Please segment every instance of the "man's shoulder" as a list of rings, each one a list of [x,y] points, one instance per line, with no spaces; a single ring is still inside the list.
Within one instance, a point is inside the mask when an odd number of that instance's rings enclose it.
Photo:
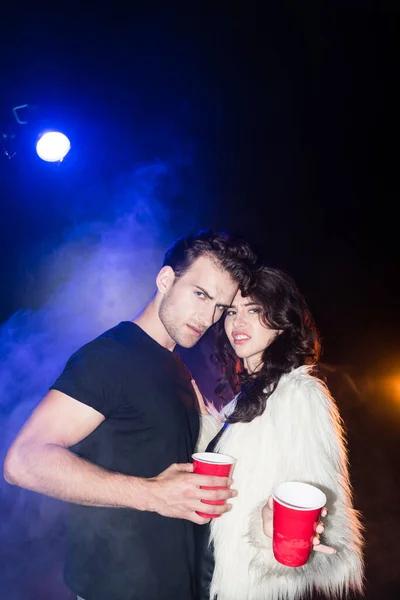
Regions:
[[[102,345],[106,346],[129,345],[133,345],[140,340],[140,330],[132,321],[123,321],[107,330],[92,340],[88,345]]]
[[[122,360],[131,358],[132,354],[138,350],[139,338],[132,322],[122,322],[117,325],[104,332],[78,349],[70,358],[76,360],[93,357],[98,360],[104,359],[107,364],[117,363]]]

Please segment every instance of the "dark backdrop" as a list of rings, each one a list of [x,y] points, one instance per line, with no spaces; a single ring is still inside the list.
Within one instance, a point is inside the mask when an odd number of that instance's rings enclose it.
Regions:
[[[37,283],[44,261],[74,232],[74,239],[93,222],[114,222],[116,206],[130,204],[115,195],[116,181],[153,163],[167,166],[155,188],[162,226],[156,247],[164,248],[176,236],[204,226],[230,230],[250,240],[266,262],[291,272],[308,300],[323,335],[327,373],[350,432],[351,462],[357,505],[365,514],[369,587],[367,599],[396,598],[399,590],[395,531],[398,526],[398,427],[400,416],[400,374],[396,202],[398,198],[398,57],[399,9],[394,2],[338,2],[266,3],[244,2],[225,4],[200,2],[166,5],[131,3],[128,7],[108,4],[79,9],[66,4],[44,9],[32,5],[3,8],[0,95],[0,132],[16,131],[18,152],[12,160],[0,156],[0,319],[9,333],[12,314],[21,309],[41,310],[53,288]],[[10,599],[40,600],[69,597],[61,582],[64,520],[51,518],[63,510],[51,500],[38,504],[29,493],[23,501],[34,504],[36,513],[23,527],[13,511],[13,528],[5,527],[0,571]],[[74,143],[70,154],[60,167],[44,164],[33,153],[33,143],[40,127],[52,124],[65,128]],[[206,392],[211,397],[217,375],[209,366],[207,343],[184,357]],[[25,102],[31,104],[27,126],[16,126],[10,109]],[[5,495],[5,517],[17,498],[12,490]],[[17,406],[17,400],[4,404],[4,416]],[[25,577],[12,568],[19,564]]]

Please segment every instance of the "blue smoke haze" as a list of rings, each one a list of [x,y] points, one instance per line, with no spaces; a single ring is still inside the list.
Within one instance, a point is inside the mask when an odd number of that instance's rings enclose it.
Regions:
[[[179,168],[159,162],[139,167],[129,175],[113,180],[111,184],[82,192],[86,205],[109,202],[103,210],[104,218],[80,222],[53,251],[41,260],[40,266],[31,275],[27,293],[42,300],[37,309],[17,311],[0,329],[0,459],[3,464],[7,449],[20,428],[62,369],[69,355],[80,346],[121,320],[132,319],[150,298],[155,290],[154,280],[166,248],[177,235],[194,229],[195,217],[189,213],[171,211],[171,201],[179,190]],[[64,547],[65,507],[63,503],[8,485],[1,478],[0,489],[1,517],[0,528],[0,579],[1,597],[9,600],[66,599],[72,597],[62,582],[62,564]],[[71,205],[79,209],[79,203],[75,197]]]

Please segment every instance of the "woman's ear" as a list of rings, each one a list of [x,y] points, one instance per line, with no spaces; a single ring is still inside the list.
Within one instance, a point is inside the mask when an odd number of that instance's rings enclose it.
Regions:
[[[156,278],[156,283],[158,292],[162,294],[166,294],[171,288],[174,282],[175,278],[175,274],[173,269],[169,266],[164,266],[159,272]]]

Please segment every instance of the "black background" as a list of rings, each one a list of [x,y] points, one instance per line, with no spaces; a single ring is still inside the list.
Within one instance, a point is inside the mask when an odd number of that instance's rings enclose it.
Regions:
[[[399,5],[394,2],[305,2],[283,3],[220,3],[194,2],[179,4],[131,3],[125,9],[117,3],[79,7],[63,3],[46,9],[31,5],[2,8],[1,28],[0,129],[13,122],[10,108],[26,102],[37,106],[37,120],[49,118],[68,124],[80,143],[81,155],[61,172],[47,168],[29,154],[24,141],[31,133],[20,126],[19,151],[12,160],[0,156],[0,321],[5,321],[26,302],[26,283],[43,255],[56,244],[68,227],[107,210],[103,207],[67,208],[63,201],[75,186],[103,182],[140,163],[182,154],[182,145],[192,157],[181,169],[184,193],[178,194],[171,205],[178,235],[189,211],[197,226],[230,230],[250,240],[269,264],[289,270],[306,296],[323,335],[326,363],[353,366],[360,375],[400,371],[398,340],[400,334],[397,213],[398,187],[398,67]],[[398,508],[389,513],[388,505],[399,506],[395,479],[398,415],[380,414],[378,397],[368,397],[367,406],[346,409],[358,506],[366,513],[370,586],[366,598],[394,598],[399,590],[395,530],[398,525]],[[64,598],[53,586],[29,598]],[[30,302],[34,307],[44,300],[39,294]]]

